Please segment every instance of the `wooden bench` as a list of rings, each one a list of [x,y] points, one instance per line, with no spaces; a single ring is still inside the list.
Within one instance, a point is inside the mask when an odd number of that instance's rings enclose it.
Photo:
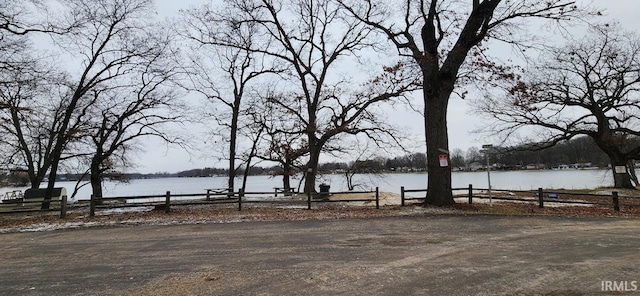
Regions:
[[[286,189],[282,187],[274,187],[274,193],[275,197],[277,197],[279,193],[283,193],[285,196],[289,196],[293,194],[295,189],[291,188]]]
[[[34,189],[33,188],[25,190],[23,197],[25,202],[34,202],[43,201],[46,193],[47,188],[38,188]],[[50,201],[61,201],[63,196],[67,196],[66,188],[62,187],[53,188],[53,193]]]
[[[222,193],[226,193],[227,198],[231,198],[233,195],[232,189],[230,188],[215,188],[211,189],[206,189],[207,193],[206,196],[206,200],[210,200],[212,194],[215,195],[221,195]]]

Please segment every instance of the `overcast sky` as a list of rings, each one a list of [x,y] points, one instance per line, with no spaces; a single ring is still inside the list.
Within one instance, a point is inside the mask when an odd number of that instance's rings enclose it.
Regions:
[[[185,151],[171,148],[167,149],[162,145],[150,141],[145,148],[146,152],[140,155],[138,171],[146,173],[161,172],[174,172],[193,168],[212,167],[224,167],[226,163],[218,161],[213,155],[203,155],[199,152],[190,155]],[[481,119],[471,113],[468,101],[454,97],[450,100],[448,119],[450,143],[450,150],[458,148],[465,150],[473,146],[478,147],[484,144],[492,143],[491,139],[484,138],[473,133],[479,126]],[[594,0],[592,1],[577,1],[581,3],[592,3],[593,6],[603,8],[605,14],[602,18],[602,22],[609,21],[615,19],[626,29],[633,30],[640,28],[640,0]],[[406,130],[415,135],[415,146],[419,148],[415,152],[424,152],[424,137],[423,120],[420,115],[401,107],[397,109],[389,109],[391,121],[396,122]],[[174,17],[179,10],[210,2],[217,3],[217,0],[155,0],[160,17]],[[493,54],[508,55],[510,52],[494,52],[499,49],[494,49]]]

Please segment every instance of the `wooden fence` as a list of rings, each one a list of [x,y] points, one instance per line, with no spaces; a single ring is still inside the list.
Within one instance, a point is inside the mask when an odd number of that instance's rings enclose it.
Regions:
[[[497,189],[475,188],[471,184],[466,188],[452,188],[452,191],[465,191],[467,194],[457,194],[456,197],[467,197],[469,205],[473,203],[473,199],[485,199],[537,203],[539,208],[544,208],[545,203],[587,205],[612,206],[615,211],[620,211],[622,207],[640,207],[640,198],[626,197],[619,196],[618,192],[614,191],[610,195],[606,194],[596,194],[573,192],[562,190],[545,190],[541,187],[534,191],[513,190]],[[405,187],[401,187],[401,205],[405,207],[406,201],[417,200],[425,200],[427,189],[405,189]],[[422,193],[426,193],[421,196],[407,196],[407,193]],[[625,201],[621,204],[621,199]]]
[[[228,192],[208,189],[206,193],[186,194],[171,194],[169,190],[163,195],[130,196],[118,197],[102,197],[99,205],[97,200],[91,197],[90,206],[90,216],[95,216],[96,210],[129,207],[153,207],[156,209],[163,210],[168,213],[175,206],[217,204],[237,203],[237,208],[240,212],[245,204],[267,203],[270,204],[286,204],[301,205],[305,200],[297,199],[277,198],[278,194],[283,192],[277,190],[274,192]],[[380,208],[379,188],[374,191],[323,192],[315,194],[306,194],[307,209],[311,209],[313,203],[354,202],[375,202],[376,209]],[[346,195],[355,194],[371,194],[373,198],[366,198],[339,200],[332,200],[327,197],[337,194],[342,194]],[[291,192],[286,194],[298,195],[301,193]]]
[[[202,193],[186,194],[173,194],[169,191],[161,195],[103,197],[99,200],[92,197],[89,202],[89,216],[95,216],[98,210],[135,207],[153,207],[158,210],[170,212],[172,207],[180,206],[197,205],[235,204],[240,212],[245,204],[267,203],[271,205],[286,204],[303,206],[305,202],[304,195],[298,192],[283,192],[276,187],[275,191],[267,192],[230,192],[226,189],[209,189]],[[470,184],[467,188],[452,188],[455,197],[466,197],[470,205],[474,199],[486,199],[537,203],[539,208],[543,208],[546,203],[572,204],[612,206],[615,211],[619,211],[625,207],[640,207],[640,198],[620,197],[616,191],[609,195],[570,192],[561,190],[545,190],[541,188],[533,191],[526,191],[495,189],[491,189],[491,196],[488,189],[475,188]],[[368,202],[375,203],[375,208],[380,209],[380,195],[378,187],[372,191],[324,192],[306,195],[306,208],[311,209],[313,203],[356,202]],[[60,211],[60,217],[65,219],[68,207],[67,197],[63,196],[60,200],[52,200],[50,210],[41,210],[42,201],[32,201],[6,202],[0,205],[0,213],[20,213],[50,211]],[[427,189],[407,189],[400,187],[401,206],[405,206],[407,201],[424,200],[426,195]],[[370,198],[338,199],[329,199],[329,195],[339,195],[370,194]],[[278,199],[278,194],[285,196]],[[420,193],[420,197],[413,194]],[[74,208],[82,206],[73,205]]]

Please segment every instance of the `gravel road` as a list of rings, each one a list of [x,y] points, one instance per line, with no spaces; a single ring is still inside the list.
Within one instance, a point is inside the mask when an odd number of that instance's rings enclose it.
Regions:
[[[640,280],[640,221],[636,219],[594,218],[525,217],[446,215],[442,216],[392,217],[360,219],[255,222],[160,226],[144,225],[121,227],[100,227],[28,233],[0,233],[0,295],[602,295],[603,281],[624,282],[628,291]]]

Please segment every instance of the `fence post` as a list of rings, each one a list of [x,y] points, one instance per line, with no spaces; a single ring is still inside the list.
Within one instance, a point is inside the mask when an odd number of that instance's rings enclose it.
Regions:
[[[62,197],[61,206],[61,210],[60,217],[61,219],[66,217],[67,205],[67,195],[63,195]]]
[[[468,187],[468,203],[471,204],[472,204],[473,200],[472,201],[473,197],[472,195],[473,189],[472,184],[469,184]]]
[[[308,205],[307,209],[310,210],[311,208],[311,192],[308,192],[307,195],[307,207]]]
[[[168,191],[166,192],[165,207],[165,213],[169,213],[170,211],[170,191]]]
[[[620,211],[619,198],[617,190],[612,192],[613,197],[613,201],[614,209],[617,213],[618,212]]]
[[[238,193],[238,211],[241,211],[242,209],[242,201],[243,195],[244,193],[242,189],[240,189]]]
[[[379,206],[379,187],[376,187],[375,193],[376,205],[376,209],[377,209],[381,208]]]
[[[405,207],[405,187],[403,186],[401,186],[401,206]]]
[[[90,217],[94,217],[95,215],[95,202],[93,194],[90,197]]]
[[[539,208],[543,208],[544,206],[543,194],[543,190],[542,188],[538,188],[538,196]]]
[[[212,190],[208,189],[207,188],[206,200],[209,201],[210,199],[210,191]]]

